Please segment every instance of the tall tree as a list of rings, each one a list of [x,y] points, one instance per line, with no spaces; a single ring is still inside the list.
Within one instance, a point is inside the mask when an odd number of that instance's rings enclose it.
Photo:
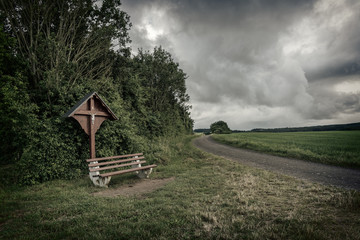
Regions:
[[[3,26],[0,24],[0,137],[0,163],[10,163],[15,158],[20,158],[22,146],[26,143],[26,139],[23,133],[27,123],[33,119],[33,113],[37,107],[30,103],[27,88],[27,79],[22,70],[24,66],[22,62],[17,58],[14,49],[16,43],[14,38],[9,37],[3,30]]]
[[[190,107],[188,104],[189,100],[189,96],[186,92],[186,88],[185,81],[187,77],[181,68],[180,70],[179,64],[174,61],[170,53],[169,53],[160,47],[156,47],[152,53],[146,51],[140,50],[137,56],[134,57],[136,72],[141,79],[142,86],[146,89],[145,96],[145,104],[149,110],[149,114],[152,118],[149,118],[149,125],[158,125],[158,121],[166,126],[176,125],[175,121],[181,120],[182,122],[177,123],[187,130],[192,129],[192,121],[189,112]]]
[[[112,63],[110,56],[111,50],[116,48],[124,54],[130,54],[125,44],[130,41],[128,34],[129,25],[129,16],[119,8],[121,4],[119,0],[106,0],[102,1],[88,0],[15,0],[11,1],[1,1],[1,13],[6,16],[5,30],[13,35],[17,41],[18,53],[28,61],[28,69],[31,74],[31,84],[39,88],[39,83],[44,80],[42,87],[68,90],[76,84],[85,79],[89,81],[109,76]]]

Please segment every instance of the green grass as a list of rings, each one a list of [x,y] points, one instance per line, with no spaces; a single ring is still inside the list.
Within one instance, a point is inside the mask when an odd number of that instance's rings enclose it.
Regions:
[[[167,160],[152,173],[151,178],[160,178],[175,177],[174,181],[151,193],[142,196],[126,197],[107,197],[93,196],[92,193],[103,190],[93,186],[87,176],[77,180],[63,180],[53,181],[29,187],[21,187],[0,185],[0,239],[360,239],[360,193],[312,183],[249,167],[204,153],[191,146],[191,137],[161,143],[161,158]],[[133,174],[113,177],[109,189],[115,189],[122,185],[139,181]]]
[[[244,133],[240,133],[225,135],[213,135],[212,137],[217,141],[240,148],[244,148],[267,153],[275,155],[295,158],[334,165],[340,166],[360,168],[360,131],[330,131],[326,132],[300,132],[278,133],[258,133],[254,132]]]

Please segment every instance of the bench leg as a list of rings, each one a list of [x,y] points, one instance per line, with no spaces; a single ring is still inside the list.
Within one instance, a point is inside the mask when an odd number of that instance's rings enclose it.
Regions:
[[[93,182],[95,186],[103,187],[107,188],[109,183],[111,179],[111,176],[107,177],[93,176],[91,175],[95,175],[96,172],[93,172],[89,173],[90,178],[92,182]]]
[[[140,160],[136,160],[131,162],[135,164],[133,165],[132,164],[132,168],[140,168],[141,166],[141,164],[136,164],[136,163],[140,162]],[[144,178],[145,177],[140,177],[139,175],[141,171],[135,171],[135,175],[136,173],[140,178]],[[138,158],[138,156],[135,156],[135,158]]]
[[[111,176],[107,177],[100,177],[99,174],[101,174],[97,171],[95,172],[89,172],[89,176],[91,180],[95,186],[104,187],[106,187],[107,188],[109,183],[111,179]],[[91,162],[94,163],[98,163],[96,162]],[[100,168],[98,167],[93,167],[96,168]]]
[[[131,162],[135,164],[131,166],[133,167],[131,168],[137,168],[141,167],[141,164],[137,162],[140,162],[140,160],[136,160]],[[139,157],[137,156],[135,156],[135,159]]]
[[[142,179],[147,178],[148,178],[152,171],[152,168],[147,169],[138,171],[137,172],[137,176]]]

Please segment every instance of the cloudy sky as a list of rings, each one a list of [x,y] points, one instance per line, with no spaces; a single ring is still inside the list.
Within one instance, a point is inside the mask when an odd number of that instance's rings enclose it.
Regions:
[[[133,42],[131,46],[135,55],[138,48],[151,50],[156,46],[161,46],[171,53],[180,66],[188,74],[187,85],[192,107],[191,115],[195,122],[195,128],[209,128],[210,124],[219,120],[225,120],[231,129],[247,130],[254,128],[264,128],[306,126],[340,123],[360,122],[360,0],[243,0],[239,1],[219,0],[122,0],[123,8],[131,17],[132,27],[130,34]]]

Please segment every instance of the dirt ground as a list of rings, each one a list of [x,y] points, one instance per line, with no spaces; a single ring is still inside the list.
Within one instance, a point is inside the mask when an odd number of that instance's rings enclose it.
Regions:
[[[175,179],[173,176],[172,178],[160,179],[143,179],[133,184],[129,184],[112,189],[112,188],[107,189],[97,192],[93,193],[94,196],[114,197],[117,196],[140,196],[154,191],[160,188]]]
[[[233,147],[219,143],[212,139],[211,136],[204,136],[194,139],[193,144],[198,148],[204,151],[247,165],[254,167],[268,170],[286,175],[293,176],[298,178],[328,185],[332,185],[344,188],[353,189],[360,191],[360,171],[358,170],[333,166],[295,159],[274,156],[243,149]]]

